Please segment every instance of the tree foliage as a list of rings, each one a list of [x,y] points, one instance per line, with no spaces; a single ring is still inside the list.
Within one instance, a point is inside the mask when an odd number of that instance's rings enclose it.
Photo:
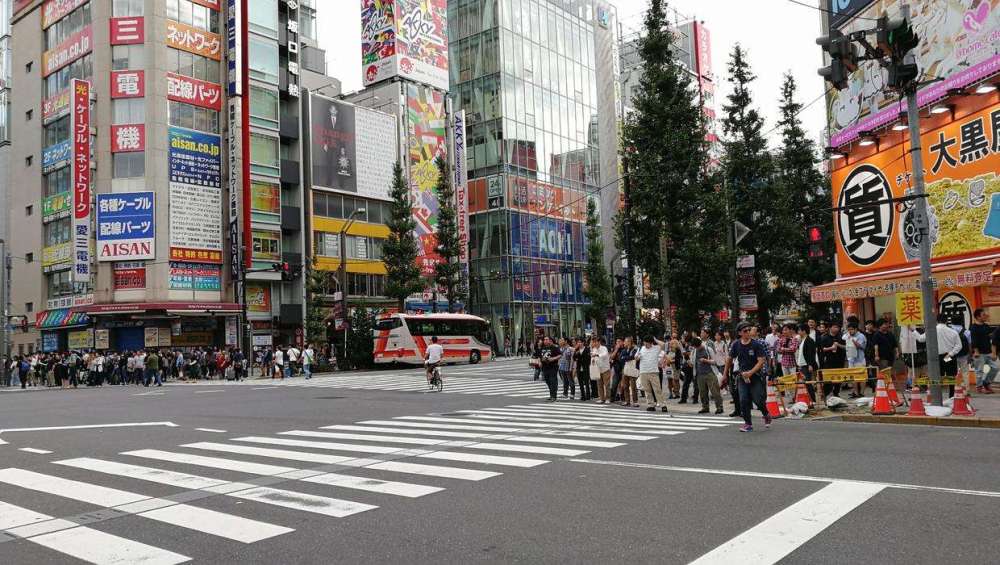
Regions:
[[[386,295],[397,300],[400,311],[405,310],[405,301],[407,297],[424,289],[417,263],[418,246],[414,231],[417,225],[412,215],[409,189],[403,175],[402,167],[397,160],[393,173],[393,181],[390,192],[391,201],[390,208],[390,218],[386,223],[389,229],[389,235],[383,246],[383,258],[387,271]]]
[[[597,216],[596,205],[594,199],[588,199],[586,226],[587,254],[587,263],[585,269],[585,284],[584,295],[589,301],[584,311],[585,318],[594,321],[595,331],[602,326],[609,310],[612,306],[612,285],[608,271],[603,262],[603,246],[601,230]]]
[[[725,245],[726,232],[718,221],[725,213],[725,202],[717,186],[711,169],[702,104],[686,72],[677,61],[673,47],[673,36],[663,0],[651,0],[644,22],[644,33],[639,42],[639,52],[643,65],[643,74],[633,101],[634,111],[627,116],[623,133],[623,152],[629,166],[629,213],[620,215],[617,222],[617,238],[624,246],[627,238],[633,262],[650,275],[653,288],[667,288],[672,302],[678,307],[677,321],[686,327],[700,320],[700,311],[711,311],[721,306],[726,293],[727,269],[730,262]],[[666,257],[661,256],[661,237],[667,240]]]
[[[451,177],[447,161],[439,156],[436,161],[439,174],[439,178],[436,190],[439,206],[437,217],[436,249],[441,260],[435,267],[435,281],[438,286],[444,289],[448,303],[448,311],[453,312],[456,304],[462,297],[462,287],[460,278],[461,268],[460,258],[461,244],[459,237],[454,192],[451,181]]]
[[[326,320],[331,310],[323,306],[322,298],[331,294],[330,278],[332,273],[328,271],[317,269],[315,258],[310,258],[305,271],[306,307],[305,331],[307,340],[315,344],[324,344],[328,342],[327,332],[328,328]]]
[[[371,368],[374,364],[374,341],[371,336],[376,324],[379,310],[370,308],[359,307],[354,309],[350,317],[350,324],[347,335],[347,352],[341,351],[340,366],[343,369],[353,368],[358,369]]]

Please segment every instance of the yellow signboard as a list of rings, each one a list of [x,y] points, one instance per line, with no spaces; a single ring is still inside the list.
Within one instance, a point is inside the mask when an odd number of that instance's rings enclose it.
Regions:
[[[915,326],[923,324],[924,314],[921,292],[904,292],[895,294],[896,306],[896,317],[897,323],[901,326]]]

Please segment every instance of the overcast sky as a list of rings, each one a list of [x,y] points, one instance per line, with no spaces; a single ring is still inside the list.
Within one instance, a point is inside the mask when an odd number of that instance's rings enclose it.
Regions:
[[[758,78],[753,88],[756,104],[766,118],[768,131],[774,126],[778,111],[778,100],[783,73],[790,70],[799,83],[799,101],[805,105],[822,94],[825,86],[815,70],[821,66],[821,51],[813,42],[820,32],[820,12],[785,0],[671,0],[668,4],[683,15],[702,20],[711,33],[714,72],[721,87],[717,100],[719,111],[729,89],[725,82],[728,56],[735,42],[741,43],[749,53],[749,59]],[[361,89],[360,38],[360,0],[326,0],[319,3],[319,31],[321,46],[327,50],[328,73],[342,81],[345,92]],[[626,28],[640,26],[648,0],[610,0],[618,9],[619,16]],[[817,139],[824,124],[824,103],[820,100],[802,113],[805,128]],[[819,5],[820,0],[803,0],[807,4]],[[777,131],[770,137],[776,140]]]

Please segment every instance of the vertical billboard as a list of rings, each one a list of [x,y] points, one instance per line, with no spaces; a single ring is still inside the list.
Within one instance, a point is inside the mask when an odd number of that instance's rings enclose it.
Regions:
[[[91,279],[90,261],[91,257],[91,134],[90,81],[73,79],[70,84],[72,95],[72,106],[71,123],[73,206],[72,220],[73,264],[72,279],[74,283],[89,283]]]
[[[468,250],[469,236],[468,176],[466,156],[466,117],[465,110],[454,113],[452,139],[453,182],[455,197],[456,218],[460,248],[459,255],[459,260],[461,267],[462,280],[467,283],[469,275],[469,254]]]
[[[170,243],[170,259],[176,261],[189,261],[222,264],[221,138],[217,135],[170,126],[168,130],[169,194]]]
[[[1000,71],[1000,52],[996,47],[1000,40],[1000,0],[949,2],[937,0],[875,0],[841,28],[845,34],[874,27],[876,18],[885,13],[890,17],[898,16],[903,5],[910,5],[911,23],[921,42],[914,51],[917,64],[923,76],[937,78],[918,90],[918,103],[921,107],[948,96],[950,92],[975,83]],[[830,146],[838,147],[855,139],[864,131],[871,131],[897,120],[900,112],[895,95],[885,87],[887,72],[875,61],[863,61],[849,77],[847,89],[831,92],[827,99],[828,121],[831,134]]]
[[[444,91],[449,89],[447,19],[447,0],[361,0],[362,10],[362,65],[365,86],[396,76],[429,85]]]
[[[313,186],[345,192],[368,198],[388,200],[393,168],[396,159],[398,139],[396,117],[391,115],[314,95],[310,99],[311,108],[310,117]]]
[[[408,83],[406,89],[407,135],[410,191],[413,203],[413,215],[417,225],[415,232],[418,239],[420,255],[418,261],[423,275],[431,275],[440,259],[436,251],[436,229],[439,206],[436,190],[439,175],[435,159],[447,156],[447,128],[444,95],[434,89],[414,84]]]
[[[98,194],[96,215],[97,221],[97,261],[129,261],[155,258],[155,193],[150,192]]]

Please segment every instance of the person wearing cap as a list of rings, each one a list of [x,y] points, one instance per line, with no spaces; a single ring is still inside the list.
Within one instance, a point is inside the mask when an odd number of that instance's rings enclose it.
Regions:
[[[763,415],[765,427],[770,427],[771,419],[766,408],[763,370],[768,354],[767,347],[758,340],[752,338],[750,333],[751,325],[744,322],[739,324],[737,331],[740,338],[731,345],[730,358],[726,364],[724,372],[724,379],[730,378],[731,372],[738,381],[741,414],[745,423],[740,428],[741,432],[753,432],[751,413],[752,405],[756,405]],[[738,360],[740,371],[733,371],[733,359]]]

